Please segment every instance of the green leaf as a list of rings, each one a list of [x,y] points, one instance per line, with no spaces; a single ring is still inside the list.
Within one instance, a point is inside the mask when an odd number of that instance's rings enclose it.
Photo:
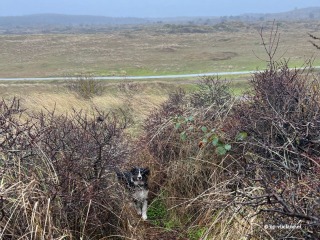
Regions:
[[[192,126],[191,126],[187,129],[190,131],[191,131],[195,128]]]
[[[178,119],[179,122],[183,122],[185,120],[183,116],[179,116]]]
[[[212,139],[212,144],[213,146],[217,146],[219,142],[219,139],[217,135],[214,135]]]
[[[224,145],[225,150],[229,151],[230,149],[231,151],[231,145],[229,144],[225,144],[227,145]]]
[[[224,155],[228,152],[227,151],[223,146],[218,146],[216,149],[216,153],[219,155]]]
[[[194,122],[194,118],[195,117],[192,116],[188,117],[188,121],[192,122],[193,120]]]
[[[203,143],[207,143],[208,141],[207,137],[206,139],[205,137],[202,141]]]
[[[181,123],[176,123],[174,127],[175,129],[179,129],[181,125]]]
[[[247,135],[249,135],[245,132],[239,132],[236,137],[237,142],[238,141],[242,141],[247,138]]]
[[[201,129],[205,134],[208,130],[207,127],[203,126],[202,125]]]
[[[187,136],[185,131],[183,131],[182,133],[181,131],[180,138],[182,141],[186,141]]]

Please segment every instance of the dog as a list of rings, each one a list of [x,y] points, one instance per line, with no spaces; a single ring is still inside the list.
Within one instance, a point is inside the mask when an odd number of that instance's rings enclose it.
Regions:
[[[143,168],[135,167],[130,170],[131,171],[122,172],[117,169],[116,168],[116,172],[118,180],[125,184],[130,193],[137,211],[138,215],[141,215],[143,220],[147,220],[147,209],[148,201],[147,203],[148,193],[148,176],[150,172],[148,168]]]

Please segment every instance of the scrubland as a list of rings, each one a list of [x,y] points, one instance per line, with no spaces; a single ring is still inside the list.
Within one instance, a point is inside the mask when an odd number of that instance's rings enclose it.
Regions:
[[[127,59],[141,65],[144,73],[156,72],[160,73],[210,71],[228,69],[244,69],[261,68],[266,70],[249,76],[228,80],[218,76],[200,77],[196,80],[136,81],[105,82],[91,79],[89,74],[110,74],[102,68],[97,48],[103,46],[106,36],[95,35],[33,36],[1,36],[7,44],[22,40],[36,43],[45,38],[53,51],[54,38],[65,39],[66,48],[61,51],[62,56],[73,47],[69,46],[78,40],[77,46],[90,50],[85,44],[99,37],[101,42],[92,42],[92,51],[73,50],[79,55],[67,55],[72,59],[80,59],[73,67],[61,59],[62,67],[48,65],[41,67],[32,56],[33,50],[24,49],[30,57],[26,64],[2,65],[1,73],[7,76],[46,76],[66,74],[73,75],[82,74],[78,80],[46,83],[3,82],[1,86],[0,119],[0,239],[257,239],[281,239],[285,238],[318,239],[320,226],[319,188],[320,184],[319,126],[320,94],[319,74],[309,66],[316,65],[317,60],[308,62],[309,53],[317,53],[316,49],[306,47],[308,36],[290,25],[267,28],[266,36],[255,33],[255,41],[250,28],[239,24],[241,31],[216,29],[215,35],[206,32],[186,34],[179,28],[168,26],[150,33],[134,31],[111,36],[119,45],[104,64],[116,74],[137,74],[136,66],[131,73]],[[114,167],[125,169],[139,165],[151,169],[148,220],[143,222],[131,207],[126,192],[115,178]],[[140,56],[135,56],[133,52],[124,53],[122,47],[131,46],[133,51],[138,54],[143,46],[145,59],[139,64]],[[137,35],[146,37],[146,42],[135,43]],[[291,59],[282,58],[282,48]],[[306,68],[292,70],[296,63]],[[303,27],[314,29],[315,23]],[[248,55],[253,52],[262,59]],[[238,44],[231,49],[228,43]],[[12,53],[8,50],[8,63]],[[93,59],[89,56],[94,53],[98,54]]]
[[[236,71],[261,69],[265,67],[264,51],[261,41],[257,36],[262,26],[267,32],[272,26],[272,22],[250,23],[227,22],[211,26],[178,25],[140,26],[109,32],[100,32],[92,34],[44,34],[0,35],[0,50],[1,54],[0,65],[1,77],[40,77],[77,75],[82,73],[100,76],[115,75],[119,76],[134,75],[159,75],[168,74]],[[281,48],[276,57],[284,56],[291,59],[290,67],[301,67],[305,60],[314,56],[314,47],[308,42],[310,39],[307,33],[317,33],[320,22],[283,22],[278,24],[281,35]],[[314,65],[320,65],[318,58]]]

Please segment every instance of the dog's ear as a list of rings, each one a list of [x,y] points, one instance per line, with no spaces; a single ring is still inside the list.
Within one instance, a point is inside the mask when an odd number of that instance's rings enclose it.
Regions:
[[[137,167],[133,167],[130,172],[132,173],[130,174],[136,174],[138,172],[138,168]]]
[[[144,168],[143,172],[145,175],[149,175],[150,172],[149,168]]]
[[[124,174],[125,173],[120,172],[120,170],[119,169],[115,169],[115,170],[118,180],[124,180],[125,179]]]

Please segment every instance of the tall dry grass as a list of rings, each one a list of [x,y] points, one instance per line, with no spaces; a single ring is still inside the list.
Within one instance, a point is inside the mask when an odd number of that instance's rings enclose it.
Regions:
[[[161,192],[167,197],[162,199],[168,211],[163,227],[169,222],[173,222],[174,229],[190,239],[237,239],[248,236],[252,231],[252,225],[246,221],[240,209],[233,204],[234,194],[233,188],[237,181],[237,175],[233,171],[238,161],[232,157],[230,144],[224,129],[225,123],[232,111],[235,101],[230,92],[229,83],[214,77],[203,77],[199,83],[198,91],[188,94],[181,90],[170,95],[168,100],[155,112],[151,114],[145,123],[144,128],[146,133],[143,140],[158,164],[157,175],[154,179],[160,184],[153,190]]]
[[[53,112],[42,112],[27,118],[23,116],[24,112],[18,99],[10,101],[1,100],[0,105],[0,121],[1,137],[0,148],[1,156],[0,163],[1,177],[0,181],[1,213],[0,231],[1,239],[101,239],[112,236],[116,239],[126,235],[127,218],[123,218],[123,209],[126,205],[124,191],[120,190],[112,170],[116,165],[120,165],[127,160],[130,146],[125,137],[126,118],[118,113],[107,113],[99,112],[99,121],[77,110],[68,115],[58,115]]]

